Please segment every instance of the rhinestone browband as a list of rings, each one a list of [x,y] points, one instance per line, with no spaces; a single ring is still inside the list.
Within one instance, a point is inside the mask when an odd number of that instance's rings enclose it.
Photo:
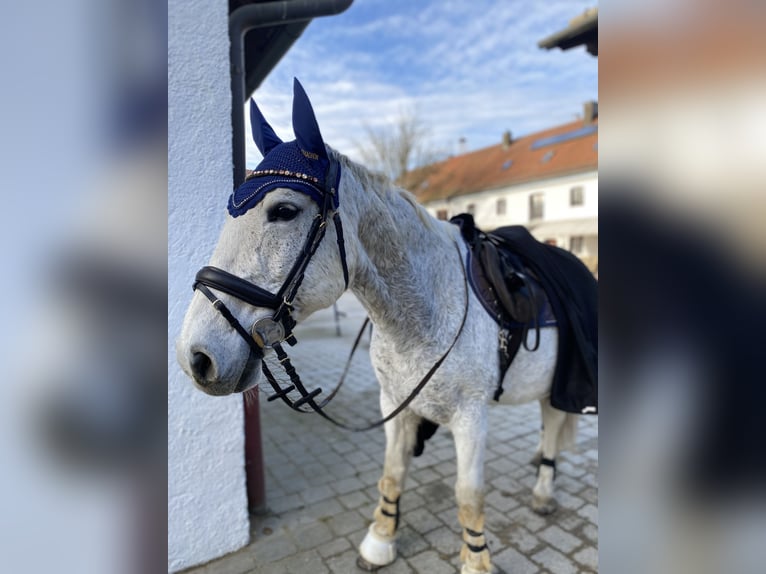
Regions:
[[[307,181],[317,184],[319,184],[319,179],[313,176],[307,174],[296,172],[292,172],[288,170],[274,169],[270,169],[266,170],[258,170],[254,171],[247,176],[246,181],[252,178],[262,176],[272,176],[276,175],[290,177]]]

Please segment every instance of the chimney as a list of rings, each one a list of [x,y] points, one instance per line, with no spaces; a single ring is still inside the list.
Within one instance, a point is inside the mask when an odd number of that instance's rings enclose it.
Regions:
[[[458,154],[461,155],[466,153],[467,149],[467,140],[464,136],[459,138]]]
[[[587,125],[591,124],[598,116],[598,101],[589,101],[585,102],[583,108],[584,112],[583,116],[584,124]]]
[[[503,134],[502,139],[503,148],[507,150],[510,146],[512,142],[512,135],[510,130],[506,130]]]

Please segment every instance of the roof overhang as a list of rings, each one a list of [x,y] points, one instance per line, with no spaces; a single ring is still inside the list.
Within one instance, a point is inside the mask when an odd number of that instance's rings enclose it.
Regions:
[[[264,8],[278,7],[283,21],[276,20],[270,25],[260,26],[246,34],[244,41],[245,73],[245,96],[249,97],[260,85],[293,44],[301,35],[313,18],[342,12],[351,4],[351,0],[229,0],[229,16],[247,6],[260,5]],[[302,13],[303,18],[297,22],[290,14]]]
[[[588,52],[594,56],[598,56],[598,9],[594,8],[587,11],[583,14],[572,20],[567,27],[539,41],[538,47],[546,49],[560,48],[562,50],[567,50],[581,45],[585,45]]]

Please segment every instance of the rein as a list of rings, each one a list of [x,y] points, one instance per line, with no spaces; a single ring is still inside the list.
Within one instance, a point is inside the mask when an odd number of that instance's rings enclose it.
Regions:
[[[442,364],[456,344],[463,330],[467,318],[469,302],[469,289],[466,271],[463,265],[459,247],[455,244],[464,280],[464,311],[460,325],[450,345],[418,383],[403,402],[386,416],[372,423],[360,426],[350,425],[334,418],[322,410],[335,395],[343,383],[349,367],[351,360],[369,320],[365,320],[355,341],[341,377],[335,388],[320,405],[314,399],[323,391],[320,387],[310,392],[306,389],[287,355],[279,344],[273,346],[279,360],[290,378],[291,383],[288,387],[281,388],[266,364],[262,362],[262,371],[276,393],[268,397],[266,401],[272,401],[280,398],[293,410],[304,413],[315,412],[333,424],[346,430],[357,432],[367,431],[380,426],[391,420],[404,410],[419,394]],[[301,397],[293,401],[288,395],[292,390],[297,390]],[[304,410],[300,408],[304,405],[308,405],[312,410]]]

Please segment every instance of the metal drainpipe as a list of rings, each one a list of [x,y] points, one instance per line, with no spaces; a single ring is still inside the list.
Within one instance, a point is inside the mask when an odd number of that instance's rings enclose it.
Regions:
[[[274,2],[245,5],[232,12],[229,20],[232,105],[233,153],[233,181],[235,190],[245,179],[245,136],[244,105],[246,96],[245,79],[244,43],[246,33],[252,29],[309,20],[316,17],[339,14],[347,9],[354,0],[284,0]],[[260,425],[258,393],[252,393],[254,399],[249,403],[243,398],[245,413],[245,451],[248,503],[249,511],[254,514],[265,511],[265,482]]]
[[[245,131],[244,127],[245,79],[244,40],[246,33],[254,29],[309,20],[318,17],[338,14],[344,11],[352,4],[353,0],[284,0],[272,2],[245,5],[232,12],[229,18],[232,106],[234,188],[238,187],[245,179]]]

